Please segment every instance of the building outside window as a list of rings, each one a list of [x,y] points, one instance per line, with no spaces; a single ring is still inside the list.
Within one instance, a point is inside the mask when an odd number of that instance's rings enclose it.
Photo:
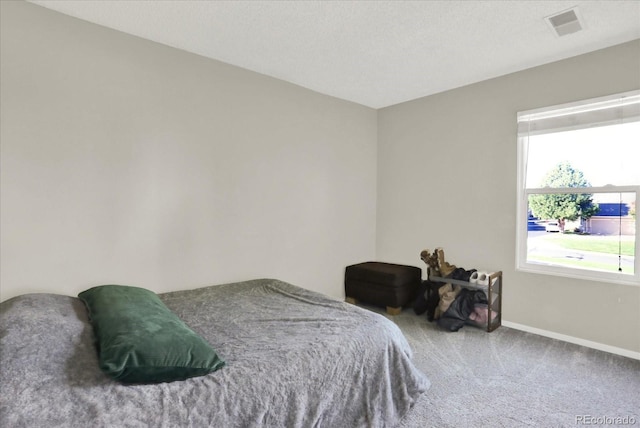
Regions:
[[[602,281],[640,285],[640,270],[637,233],[640,229],[635,209],[640,189],[640,90],[626,93],[518,113],[518,175],[517,270]]]

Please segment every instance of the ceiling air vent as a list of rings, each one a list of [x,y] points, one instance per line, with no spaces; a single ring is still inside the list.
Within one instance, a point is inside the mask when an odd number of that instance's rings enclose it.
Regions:
[[[556,35],[560,37],[577,32],[583,29],[577,8],[573,8],[545,18],[553,30]]]

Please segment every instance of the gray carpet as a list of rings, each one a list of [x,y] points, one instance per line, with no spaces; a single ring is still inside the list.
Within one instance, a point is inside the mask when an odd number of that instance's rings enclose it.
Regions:
[[[406,309],[399,315],[386,317],[397,323],[412,346],[415,364],[431,379],[432,385],[400,424],[400,428],[449,427],[572,427],[583,425],[610,426],[640,426],[640,361],[508,328],[503,326],[491,333],[467,325],[458,332],[447,332],[427,321],[425,316],[416,316],[411,309]],[[365,307],[380,313],[385,313],[377,308]]]

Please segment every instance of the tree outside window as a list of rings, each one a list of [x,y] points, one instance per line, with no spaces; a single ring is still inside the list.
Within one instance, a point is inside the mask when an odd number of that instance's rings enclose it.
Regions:
[[[581,193],[579,194],[545,194],[531,195],[529,198],[529,208],[534,216],[541,219],[556,219],[559,224],[561,232],[564,232],[566,221],[574,221],[578,219],[585,221],[597,213],[599,209],[598,204],[593,202],[593,194],[587,193]],[[567,187],[571,188],[582,187],[591,187],[591,185],[586,179],[581,171],[573,168],[568,161],[563,161],[547,174],[540,187],[547,187],[558,188]]]

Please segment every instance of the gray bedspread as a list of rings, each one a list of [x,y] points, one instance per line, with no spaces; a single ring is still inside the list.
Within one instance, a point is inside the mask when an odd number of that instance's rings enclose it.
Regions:
[[[53,294],[30,294],[16,297],[0,304],[0,427],[321,427],[338,428],[395,426],[429,385],[427,378],[413,366],[410,347],[397,326],[382,316],[277,280],[263,279],[191,290],[159,294],[165,304],[214,347],[227,364],[224,368],[208,375],[177,382],[148,385],[125,386],[107,377],[99,370],[92,329],[85,308],[78,298]]]

